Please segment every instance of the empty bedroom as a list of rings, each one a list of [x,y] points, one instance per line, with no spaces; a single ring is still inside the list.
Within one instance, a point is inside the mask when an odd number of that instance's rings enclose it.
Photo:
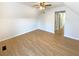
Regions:
[[[0,2],[0,56],[79,56],[79,2]]]

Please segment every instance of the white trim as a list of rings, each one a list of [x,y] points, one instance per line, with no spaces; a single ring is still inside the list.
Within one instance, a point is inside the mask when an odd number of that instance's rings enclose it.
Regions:
[[[48,31],[42,28],[40,28],[38,29],[51,33],[55,34],[54,33],[53,31],[51,32],[52,31]]]
[[[79,40],[78,38],[73,37],[65,35],[63,36],[69,38],[70,38],[74,40]]]
[[[0,42],[3,41],[8,40],[17,36],[25,34],[30,32],[36,30],[36,28],[33,29],[28,31],[29,32],[25,32],[12,36],[10,36],[6,38],[0,40]]]

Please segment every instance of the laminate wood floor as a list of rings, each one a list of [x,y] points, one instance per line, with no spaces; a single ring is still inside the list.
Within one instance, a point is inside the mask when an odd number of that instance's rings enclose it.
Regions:
[[[78,40],[74,40],[62,37],[64,36],[60,34],[55,34],[55,35],[51,33],[46,32],[41,30],[35,30],[35,31],[27,33],[28,34],[24,34],[11,39],[10,39],[0,42],[0,55],[3,56],[79,56],[79,41]],[[6,50],[2,51],[2,46],[5,46],[6,44]]]

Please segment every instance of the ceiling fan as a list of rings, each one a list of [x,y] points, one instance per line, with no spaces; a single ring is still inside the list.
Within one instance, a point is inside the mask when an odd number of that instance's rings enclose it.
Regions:
[[[37,4],[32,6],[38,8],[43,12],[44,13],[45,13],[45,9],[50,6],[52,6],[52,4],[49,4],[45,2],[41,2]]]

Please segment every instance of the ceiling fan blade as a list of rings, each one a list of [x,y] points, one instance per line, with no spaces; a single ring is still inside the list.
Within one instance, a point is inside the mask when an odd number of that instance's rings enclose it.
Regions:
[[[33,7],[38,7],[40,5],[33,5]]]
[[[48,5],[44,5],[47,6],[52,6],[52,4],[46,4]]]
[[[33,6],[31,7],[40,8],[39,6],[38,6]]]

